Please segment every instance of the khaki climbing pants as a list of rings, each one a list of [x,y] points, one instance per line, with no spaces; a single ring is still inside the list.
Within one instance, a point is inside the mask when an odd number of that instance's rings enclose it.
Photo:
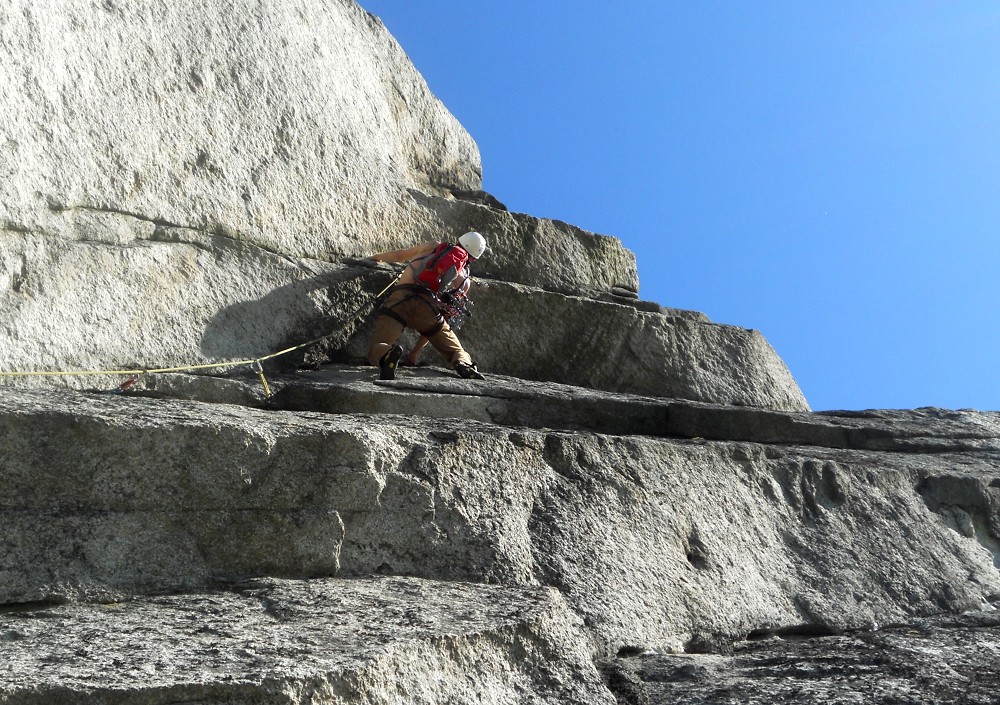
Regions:
[[[379,311],[368,354],[368,361],[377,367],[381,358],[396,342],[406,326],[427,337],[430,343],[442,356],[451,368],[459,362],[471,366],[472,360],[440,312],[431,294],[420,287],[405,285],[393,288]]]

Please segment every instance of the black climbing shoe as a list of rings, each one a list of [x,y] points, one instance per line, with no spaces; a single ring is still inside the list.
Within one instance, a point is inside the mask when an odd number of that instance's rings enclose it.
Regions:
[[[380,380],[391,380],[395,379],[396,370],[400,359],[403,355],[403,351],[402,347],[398,345],[393,345],[380,359]]]
[[[467,379],[485,380],[485,378],[478,370],[475,364],[469,365],[462,363],[457,363],[454,368],[457,374],[461,377]]]

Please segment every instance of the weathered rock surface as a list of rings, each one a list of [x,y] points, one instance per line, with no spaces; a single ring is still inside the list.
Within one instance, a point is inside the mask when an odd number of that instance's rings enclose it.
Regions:
[[[15,285],[0,292],[5,314],[0,327],[0,359],[4,370],[67,370],[142,369],[255,357],[288,346],[293,335],[305,340],[329,332],[336,321],[330,313],[350,311],[352,303],[366,296],[361,275],[322,261],[285,258],[228,237],[157,226],[148,222],[90,213],[86,219],[95,232],[86,240],[67,240],[34,234],[7,235],[2,244]],[[50,385],[54,380],[42,378],[36,381]],[[345,333],[352,329],[345,315]],[[116,225],[125,230],[116,238]]]
[[[732,703],[768,705],[775,703],[815,704],[928,705],[987,705],[996,702],[1000,679],[997,656],[1000,639],[1000,615],[995,611],[952,617],[920,619],[878,630],[808,638],[789,636],[741,643],[728,655],[644,655],[602,662],[602,669],[620,703],[634,705],[717,705]]]
[[[461,387],[409,393],[403,383],[370,386],[371,391],[325,388],[345,405],[337,415],[261,410],[224,405],[45,392],[9,392],[0,406],[0,441],[4,450],[2,512],[14,538],[0,561],[4,602],[66,598],[106,599],[149,590],[188,589],[247,574],[312,575],[384,573],[560,588],[607,654],[632,645],[669,650],[711,648],[758,630],[817,625],[844,630],[946,610],[977,609],[1000,598],[1000,581],[990,549],[998,533],[990,514],[999,467],[995,448],[946,453],[877,451],[548,430],[447,418],[420,419],[423,409],[476,415],[469,382],[446,380]],[[586,410],[595,400],[584,395],[579,405],[569,392],[549,410],[546,395],[533,398],[541,419],[565,417],[577,427],[603,422]],[[384,411],[382,395],[410,416],[347,414],[351,398],[363,413]],[[503,394],[488,394],[480,409],[508,403]],[[983,437],[996,422],[992,415],[977,415]],[[523,409],[504,421],[519,425]],[[507,398],[517,383],[506,381]]]
[[[376,249],[386,234],[407,231],[419,219],[419,210],[404,189],[481,188],[481,167],[476,143],[436,98],[383,25],[350,0],[295,1],[276,5],[250,0],[219,4],[184,0],[163,5],[127,0],[94,4],[86,0],[14,0],[0,8],[0,74],[5,109],[0,112],[0,220],[8,229],[59,232],[73,227],[62,215],[93,208],[139,214],[149,220],[238,235],[266,248],[304,257],[325,258],[329,253]]]
[[[289,581],[269,579],[234,585],[224,591],[157,597],[105,605],[32,606],[24,610],[0,612],[0,702],[12,705],[216,703],[288,704],[311,703],[534,703],[608,705],[615,702],[598,677],[578,621],[554,591],[387,578],[356,580]]]
[[[153,396],[274,409],[331,413],[395,413],[404,405],[409,415],[438,419],[463,418],[507,426],[589,431],[606,434],[692,438],[721,441],[746,441],[766,445],[797,446],[926,454],[1000,451],[1000,413],[941,409],[794,412],[740,407],[613,392],[551,382],[540,382],[492,374],[484,381],[467,381],[440,367],[401,368],[393,381],[378,380],[374,367],[333,364],[309,371],[269,375],[272,398],[266,398],[258,377],[245,369],[223,377],[183,374],[157,374],[144,381],[144,393]]]
[[[346,313],[338,300],[294,300],[315,291],[302,280],[325,272],[344,255],[365,255],[425,238],[453,237],[475,225],[486,228],[496,253],[489,274],[546,288],[588,291],[637,290],[635,258],[617,240],[548,221],[505,214],[503,222],[492,221],[494,209],[455,200],[451,190],[481,188],[477,145],[434,96],[383,25],[349,0],[283,4],[280,8],[245,0],[224,7],[184,1],[160,7],[139,2],[17,2],[0,9],[0,234],[0,297],[7,316],[0,340],[0,358],[7,369],[117,367],[124,358],[139,366],[199,362],[252,344],[266,350],[275,338],[284,343],[332,313]],[[231,317],[235,306],[270,324],[241,323],[239,330],[213,330],[212,319]]]
[[[407,245],[415,234],[422,239],[438,239],[441,233],[475,230],[488,234],[490,246],[489,255],[476,264],[473,269],[478,276],[514,282],[562,293],[594,296],[615,290],[634,295],[640,290],[635,255],[624,248],[617,238],[595,234],[563,222],[469,204],[464,201],[432,196],[413,191],[409,194],[427,209],[426,229],[420,233],[406,234],[397,242],[401,246]]]
[[[0,356],[6,371],[144,369],[251,359],[330,334],[322,348],[341,357],[364,359],[370,335],[374,295],[391,282],[396,272],[281,256],[224,236],[158,226],[139,220],[89,213],[87,218],[96,231],[88,241],[61,240],[30,234],[12,235],[3,246],[17,257],[9,274],[17,284],[0,294],[7,313],[0,325]],[[503,282],[476,287],[476,314],[462,331],[463,340],[487,371],[607,389],[785,409],[809,408],[787,368],[763,337],[753,331],[581,297],[570,296]],[[52,384],[54,377],[16,380],[23,384]],[[67,378],[68,382],[90,386],[94,380]],[[116,240],[114,226],[126,227],[126,234]]]
[[[485,367],[501,373],[615,390],[784,409],[809,408],[786,367],[760,335],[638,300],[636,257],[617,240],[560,222],[507,212],[496,199],[464,197],[481,192],[479,152],[471,138],[435,97],[380,22],[349,0],[270,5],[248,0],[217,6],[185,0],[165,7],[131,0],[17,2],[0,9],[0,303],[0,369],[5,371],[141,369],[208,364],[263,355],[334,331],[324,350],[358,357],[365,345],[354,316],[381,272],[349,272],[340,262],[425,239],[448,239],[474,227],[486,233],[492,248],[475,273],[499,283],[480,291],[479,322],[469,326],[470,344]],[[18,379],[23,385],[89,384],[69,377]]]
[[[808,404],[785,364],[758,331],[710,323],[699,319],[640,310],[633,305],[565,295],[508,283],[489,281],[474,288],[475,313],[459,331],[463,342],[484,371],[531,380],[549,381],[604,390],[787,410],[808,410]],[[365,360],[372,320],[345,345],[343,355],[354,360]],[[433,350],[426,351],[425,359],[441,361]]]
[[[350,0],[152,4],[131,0],[12,0],[0,14],[0,371],[141,369],[238,361],[231,377],[152,374],[121,395],[15,388],[64,384],[109,389],[125,377],[0,378],[0,662],[0,703],[70,703],[569,702],[702,702],[812,698],[920,702],[984,698],[997,669],[971,684],[972,646],[997,650],[994,618],[913,622],[916,616],[992,608],[1000,594],[1000,415],[936,410],[811,413],[790,372],[759,333],[639,300],[635,258],[617,239],[510,211],[482,189],[479,154],[473,140],[436,99],[384,27]],[[474,227],[488,235],[492,252],[477,265],[476,313],[460,333],[490,379],[474,384],[430,367],[373,385],[373,369],[319,364],[361,359],[368,343],[370,301],[396,274],[358,258],[423,239],[448,239]],[[834,641],[812,640],[794,657],[766,635],[839,634]],[[245,363],[295,345],[265,366],[271,397]],[[906,651],[945,676],[921,681]],[[894,676],[878,682],[864,663],[873,657]],[[910,623],[910,628],[867,633],[875,623]],[[603,656],[606,690],[589,659]],[[840,692],[837,677],[860,679]]]

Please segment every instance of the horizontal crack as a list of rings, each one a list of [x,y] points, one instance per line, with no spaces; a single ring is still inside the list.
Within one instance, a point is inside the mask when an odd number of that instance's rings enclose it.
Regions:
[[[0,604],[0,614],[23,613],[43,612],[58,607],[68,604],[70,600],[59,598],[20,602],[4,603]]]
[[[66,212],[78,210],[132,218],[139,221],[151,223],[159,228],[166,228],[190,231],[239,243],[287,260],[298,265],[299,261],[288,254],[244,238],[231,232],[223,225],[200,227],[177,223],[161,218],[151,217],[138,213],[122,209],[108,207],[94,206],[84,204],[67,206],[53,203],[48,207],[55,212]],[[146,241],[159,242],[170,242],[172,241],[155,238],[140,238]],[[199,246],[200,243],[178,240],[175,242]]]
[[[51,204],[50,209],[55,212],[66,212],[80,210],[129,217],[142,221],[152,223],[160,227],[165,227],[183,229],[199,232],[209,232],[208,230],[192,226],[179,224],[158,218],[153,218],[137,213],[120,209],[86,205],[76,205],[70,206],[55,204]]]
[[[7,232],[12,232],[22,234],[39,234],[39,232],[28,227],[11,221],[0,221],[0,231]]]

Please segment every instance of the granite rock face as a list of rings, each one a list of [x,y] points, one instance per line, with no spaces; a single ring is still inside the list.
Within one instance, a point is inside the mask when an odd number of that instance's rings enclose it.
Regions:
[[[427,239],[453,239],[470,228],[484,231],[492,248],[474,273],[499,285],[481,292],[480,325],[470,327],[470,347],[495,372],[617,390],[788,409],[809,408],[781,360],[759,335],[707,325],[676,326],[657,304],[639,302],[636,257],[616,239],[552,220],[509,212],[482,190],[480,158],[474,141],[436,98],[381,23],[350,0],[272,4],[251,0],[225,4],[62,1],[17,2],[0,9],[0,214],[0,370],[15,371],[156,369],[253,359],[326,334],[325,355],[358,357],[359,342],[379,272],[352,272],[342,262]],[[63,376],[15,378],[17,384],[89,386],[90,380]],[[568,360],[565,350],[581,346],[598,360]],[[626,303],[630,314],[617,315],[612,303]],[[539,315],[560,324],[539,326]]]
[[[634,254],[623,247],[617,238],[595,234],[563,222],[471,204],[465,201],[432,196],[413,191],[409,194],[427,210],[427,229],[420,233],[420,239],[439,239],[441,233],[476,230],[489,236],[490,253],[472,268],[477,276],[513,282],[561,293],[593,296],[612,291],[619,291],[626,295],[636,296],[639,289],[637,266]],[[413,234],[398,243],[405,246]]]
[[[421,391],[401,380],[380,386],[364,381],[274,380],[274,405],[323,409],[336,415],[106,396],[64,396],[49,392],[9,393],[3,403],[4,525],[17,527],[2,566],[5,602],[119,598],[135,592],[187,589],[254,573],[301,576],[378,573],[516,585],[546,585],[560,588],[606,654],[633,647],[675,651],[739,639],[755,631],[808,625],[845,630],[945,610],[978,609],[1000,598],[1000,580],[990,548],[997,540],[989,505],[997,478],[995,419],[983,414],[976,450],[892,452],[818,445],[793,446],[676,437],[679,402],[635,399],[640,415],[665,421],[641,435],[607,435],[585,427],[604,422],[586,409],[630,400],[599,395],[541,394],[514,380],[477,390],[468,382],[446,378],[441,386],[429,371]],[[532,404],[541,422],[575,431],[525,427],[514,403],[518,395]],[[394,406],[409,416],[386,414]]]
[[[554,590],[506,588],[394,578],[294,581],[270,579],[238,583],[213,592],[147,598],[114,605],[36,606],[16,612],[0,613],[0,700],[6,703],[60,705],[123,703],[142,705],[185,702],[292,705],[298,703],[427,703],[456,702],[612,705],[615,699],[603,688],[578,625]]]
[[[602,670],[619,703],[658,705],[712,705],[736,702],[748,705],[767,705],[777,702],[800,705],[864,703],[924,705],[987,705],[995,702],[1000,679],[996,663],[996,646],[1000,638],[1000,614],[995,611],[951,617],[923,618],[877,630],[865,630],[838,635],[800,635],[771,636],[740,644],[730,654],[673,656],[649,654],[602,662]]]
[[[0,9],[0,381],[0,662],[0,701],[7,703],[482,703],[726,702],[731,697],[791,698],[790,681],[805,680],[798,694],[829,696],[833,677],[863,678],[845,698],[984,694],[962,679],[977,666],[960,640],[997,649],[990,610],[1000,601],[1000,424],[997,413],[938,410],[811,413],[791,374],[760,333],[639,299],[635,258],[620,241],[560,222],[511,212],[483,189],[474,141],[436,99],[382,24],[350,0],[152,4],[129,0],[12,1]],[[405,370],[388,382],[363,365],[374,298],[397,274],[363,257],[424,239],[451,239],[470,228],[484,232],[493,249],[476,267],[475,312],[460,334],[489,377],[473,383],[434,366]],[[824,657],[862,663],[876,640],[900,687],[894,690],[857,665],[823,670]],[[911,646],[958,676],[918,683],[902,656]],[[119,376],[13,377],[9,371],[110,371]],[[194,374],[144,373],[110,394],[131,371],[218,364]],[[791,654],[782,638],[829,636]],[[927,622],[929,615],[972,610],[980,616]]]
[[[73,229],[72,214],[92,208],[138,214],[152,221],[237,235],[263,247],[297,256],[326,258],[329,253],[378,248],[385,234],[407,230],[418,217],[403,189],[481,188],[479,150],[469,135],[436,98],[383,25],[350,0],[207,3],[186,0],[165,4],[123,0],[96,3],[85,0],[13,1],[0,9],[0,79],[6,108],[0,115],[0,199],[5,208],[0,219],[10,229],[62,232]]]
[[[29,233],[5,236],[2,247],[16,265],[16,284],[0,294],[6,314],[0,328],[0,356],[5,370],[76,370],[145,369],[255,357],[289,345],[289,335],[316,336],[330,332],[332,311],[345,310],[365,293],[360,277],[322,260],[292,260],[225,236],[165,227],[133,219],[87,214],[95,232],[92,239],[74,240]],[[127,234],[118,238],[115,225],[123,225]]]
[[[474,314],[459,331],[460,337],[483,371],[531,380],[556,382],[604,390],[784,410],[808,410],[808,404],[785,364],[758,331],[714,324],[697,316],[668,315],[644,310],[627,301],[612,302],[557,293],[505,282],[489,281],[473,286]],[[342,355],[356,362],[365,360],[372,320],[345,344]],[[440,364],[440,357],[431,349],[422,358],[431,364]]]
[[[54,694],[82,702],[169,702],[212,695],[221,702],[299,702],[289,692],[335,693],[346,702],[391,702],[384,685],[397,672],[427,697],[477,703],[487,692],[504,701],[605,702],[672,702],[635,655],[714,653],[717,661],[747,640],[776,635],[857,633],[938,613],[990,609],[1000,600],[996,488],[1000,483],[1000,434],[996,414],[934,410],[825,414],[754,409],[612,393],[506,377],[474,384],[433,368],[402,372],[398,380],[374,383],[371,368],[345,367],[270,376],[270,399],[253,376],[218,379],[194,375],[155,375],[132,395],[7,389],[0,403],[0,514],[6,537],[0,559],[0,651],[19,665],[4,686],[12,703],[40,703]],[[410,599],[388,610],[406,621],[386,621],[384,638],[406,642],[385,659],[354,643],[343,648],[357,659],[375,658],[376,676],[332,667],[325,649],[276,634],[232,597],[248,579],[280,576],[302,585],[318,611],[341,603],[332,594],[371,595],[352,578],[380,575],[412,578]],[[186,622],[223,620],[233,628],[189,649],[155,645],[122,661],[128,673],[158,673],[148,686],[87,676],[89,668],[17,624],[24,613],[37,625],[60,619],[71,635],[122,629],[118,613],[133,613],[156,634],[176,635]],[[456,583],[494,586],[487,600],[519,600],[542,587],[557,590],[562,601],[542,630],[509,629],[498,622],[448,644],[444,660],[434,631],[407,632],[430,591],[448,593]],[[711,702],[718,667],[685,692],[692,702]],[[195,684],[184,674],[193,661],[217,665]],[[36,658],[51,658],[44,676],[27,677]],[[267,654],[239,645],[254,639],[275,645]],[[858,650],[850,639],[814,648]],[[588,666],[590,655],[600,658],[603,683]],[[536,671],[534,653],[545,654],[546,668]],[[143,596],[181,592],[177,599]],[[511,696],[514,681],[529,683]]]

